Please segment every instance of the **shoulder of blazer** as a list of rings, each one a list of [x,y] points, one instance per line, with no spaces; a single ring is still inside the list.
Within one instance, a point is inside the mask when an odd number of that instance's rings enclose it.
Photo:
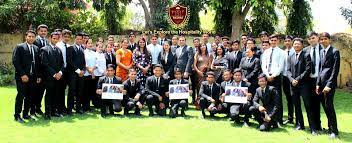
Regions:
[[[202,83],[200,84],[204,85],[208,85],[208,82],[206,81],[202,81]]]
[[[181,83],[184,82],[186,84],[190,83],[189,82],[188,80],[184,79],[183,80],[182,78]]]

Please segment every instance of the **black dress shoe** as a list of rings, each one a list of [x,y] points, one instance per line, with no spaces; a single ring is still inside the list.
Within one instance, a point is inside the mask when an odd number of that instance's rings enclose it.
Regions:
[[[185,111],[183,110],[181,110],[181,115],[182,117],[186,117]]]
[[[312,130],[311,133],[313,136],[317,136],[318,134],[318,132],[314,130]]]
[[[304,127],[298,126],[294,129],[297,130],[304,130]]]
[[[25,123],[25,121],[20,117],[15,117],[15,119],[14,120],[19,123]]]
[[[27,115],[23,115],[23,119],[32,120],[34,120],[31,116]]]
[[[210,117],[213,118],[214,116],[215,118],[214,113],[210,113]]]
[[[154,116],[154,113],[149,113],[150,118],[151,117]]]
[[[142,113],[138,112],[133,113],[137,116],[141,116],[141,114]]]
[[[284,125],[289,124],[293,124],[293,120],[292,120],[288,119],[290,120],[285,120],[283,123]]]
[[[45,114],[41,111],[43,110],[38,109],[37,111],[36,109],[36,114],[40,115],[44,115]]]
[[[49,115],[44,115],[44,119],[47,120],[51,120],[51,116]]]
[[[85,113],[81,110],[77,110],[79,111],[77,111],[75,112],[79,114],[83,114]]]

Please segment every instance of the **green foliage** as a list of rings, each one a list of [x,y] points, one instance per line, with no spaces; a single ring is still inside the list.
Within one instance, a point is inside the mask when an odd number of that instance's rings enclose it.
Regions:
[[[215,10],[215,16],[214,20],[215,24],[215,29],[216,33],[220,33],[224,35],[231,35],[231,30],[232,28],[231,23],[232,15],[234,11],[233,9],[236,5],[236,3],[232,0],[211,0],[210,3],[211,7]],[[237,3],[238,0],[236,0]]]
[[[253,7],[253,9],[251,15],[251,16],[253,20],[249,23],[252,33],[253,36],[257,36],[261,31],[265,31],[269,33],[274,33],[275,31],[275,26],[277,25],[278,21],[278,17],[275,11],[275,0],[269,0],[265,2],[263,1],[259,1],[257,6]]]
[[[105,24],[100,18],[101,17],[99,13],[93,11],[89,11],[83,10],[85,11],[80,11],[76,14],[75,18],[70,26],[70,28],[73,32],[74,33],[78,32],[83,31],[91,35],[91,37],[95,38],[105,35],[107,28]]]
[[[352,9],[341,7],[340,9],[342,13],[342,16],[346,17],[345,18],[351,26],[352,28]],[[352,0],[351,3],[352,5]]]
[[[152,26],[151,29],[168,29],[169,27],[169,25],[167,17],[167,7],[171,5],[171,0],[148,0],[149,4],[151,19]]]
[[[0,66],[0,86],[2,86],[9,85],[14,79],[15,70],[13,66],[10,64],[3,64],[1,65]]]
[[[204,9],[205,0],[179,0],[179,4],[188,6],[190,13],[189,20],[187,26],[183,29],[190,30],[199,30],[200,28],[200,21],[199,12],[203,9]]]
[[[309,3],[304,0],[293,0],[292,6],[290,9],[290,11],[287,20],[287,26],[286,33],[297,37],[305,37],[307,33],[307,31],[312,29],[312,20],[311,9],[309,5]]]

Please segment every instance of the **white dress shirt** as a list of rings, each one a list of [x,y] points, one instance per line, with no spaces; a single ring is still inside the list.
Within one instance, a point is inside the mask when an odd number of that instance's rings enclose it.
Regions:
[[[147,50],[151,53],[152,59],[152,63],[153,65],[158,64],[158,58],[159,54],[162,50],[162,46],[158,44],[154,45],[153,44],[149,44],[148,46],[147,44]]]
[[[262,61],[262,65],[261,65],[263,73],[267,76],[271,76],[275,77],[283,73],[285,64],[284,65],[285,58],[286,60],[283,50],[278,47],[273,48],[273,47],[268,48],[270,49],[265,50],[265,51],[263,54]],[[272,57],[271,55],[272,53]],[[270,60],[271,57],[271,61]],[[271,62],[271,64],[269,63]]]
[[[86,65],[87,68],[85,74],[84,72],[84,76],[87,76],[92,75],[88,72],[88,68],[93,68],[91,67],[97,66],[97,57],[96,52],[93,51],[89,49],[85,49],[84,52],[85,57]]]
[[[286,49],[284,51],[285,55],[284,53],[285,57],[284,66],[284,70],[283,75],[286,76],[287,76],[288,63],[287,62],[289,57],[295,53],[295,51],[293,47],[291,47],[290,50]]]
[[[310,47],[310,55],[313,63],[314,60],[312,59],[314,59],[313,52],[315,48],[315,57],[316,55],[315,60],[315,68],[314,66],[315,70],[315,74],[312,74],[311,72],[310,77],[313,78],[317,78],[318,76],[320,60],[320,55],[319,44],[318,44],[314,47]]]
[[[182,46],[182,48],[180,45],[180,47],[176,49],[176,55],[178,59],[182,53],[183,48],[187,47],[186,46]]]
[[[105,54],[103,53],[96,52],[96,67],[97,67],[94,71],[94,75],[97,76],[101,76],[105,74],[106,68],[106,63]]]
[[[66,46],[65,48],[65,43],[62,41],[61,41],[56,44],[57,48],[58,46],[60,50],[61,50],[63,58],[64,64],[65,69],[67,65],[66,56],[66,47],[67,47],[71,46],[67,43],[66,42]]]

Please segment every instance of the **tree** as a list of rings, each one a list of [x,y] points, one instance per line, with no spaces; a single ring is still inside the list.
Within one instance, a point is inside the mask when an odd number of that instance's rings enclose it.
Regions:
[[[253,7],[251,14],[251,19],[254,19],[249,23],[252,33],[253,36],[258,36],[261,31],[265,31],[269,33],[274,33],[275,31],[275,25],[277,25],[278,21],[278,17],[275,11],[275,5],[276,7],[275,0],[269,0],[271,1],[270,3],[266,3],[263,1],[259,1],[259,4],[255,7]]]
[[[170,26],[169,25],[167,21],[167,11],[166,13],[167,8],[171,3],[171,1],[169,0],[148,0],[149,7],[146,3],[145,0],[139,0],[139,4],[142,6],[145,16],[146,26],[145,24],[145,29],[155,29],[159,28],[166,29]]]
[[[352,28],[352,10],[347,8],[341,7],[340,10],[341,8],[342,16],[344,16],[345,18],[351,26]],[[352,5],[352,0],[351,3]]]
[[[205,1],[203,0],[179,0],[178,3],[182,5],[188,6],[189,10],[190,8],[190,13],[189,20],[186,26],[185,27],[186,30],[196,30],[200,29],[200,20],[199,13],[204,7]]]
[[[311,9],[309,5],[309,3],[304,0],[293,0],[292,5],[289,9],[289,12],[287,20],[287,26],[286,33],[297,37],[305,37],[307,33],[307,31],[312,29],[313,25],[312,24],[312,20]]]
[[[117,34],[122,31],[122,25],[120,24],[122,20],[126,10],[126,5],[131,1],[129,0],[93,0],[93,8],[97,10],[97,11],[101,11],[105,14],[103,14],[103,19],[104,19],[108,29],[108,33],[111,34]]]

